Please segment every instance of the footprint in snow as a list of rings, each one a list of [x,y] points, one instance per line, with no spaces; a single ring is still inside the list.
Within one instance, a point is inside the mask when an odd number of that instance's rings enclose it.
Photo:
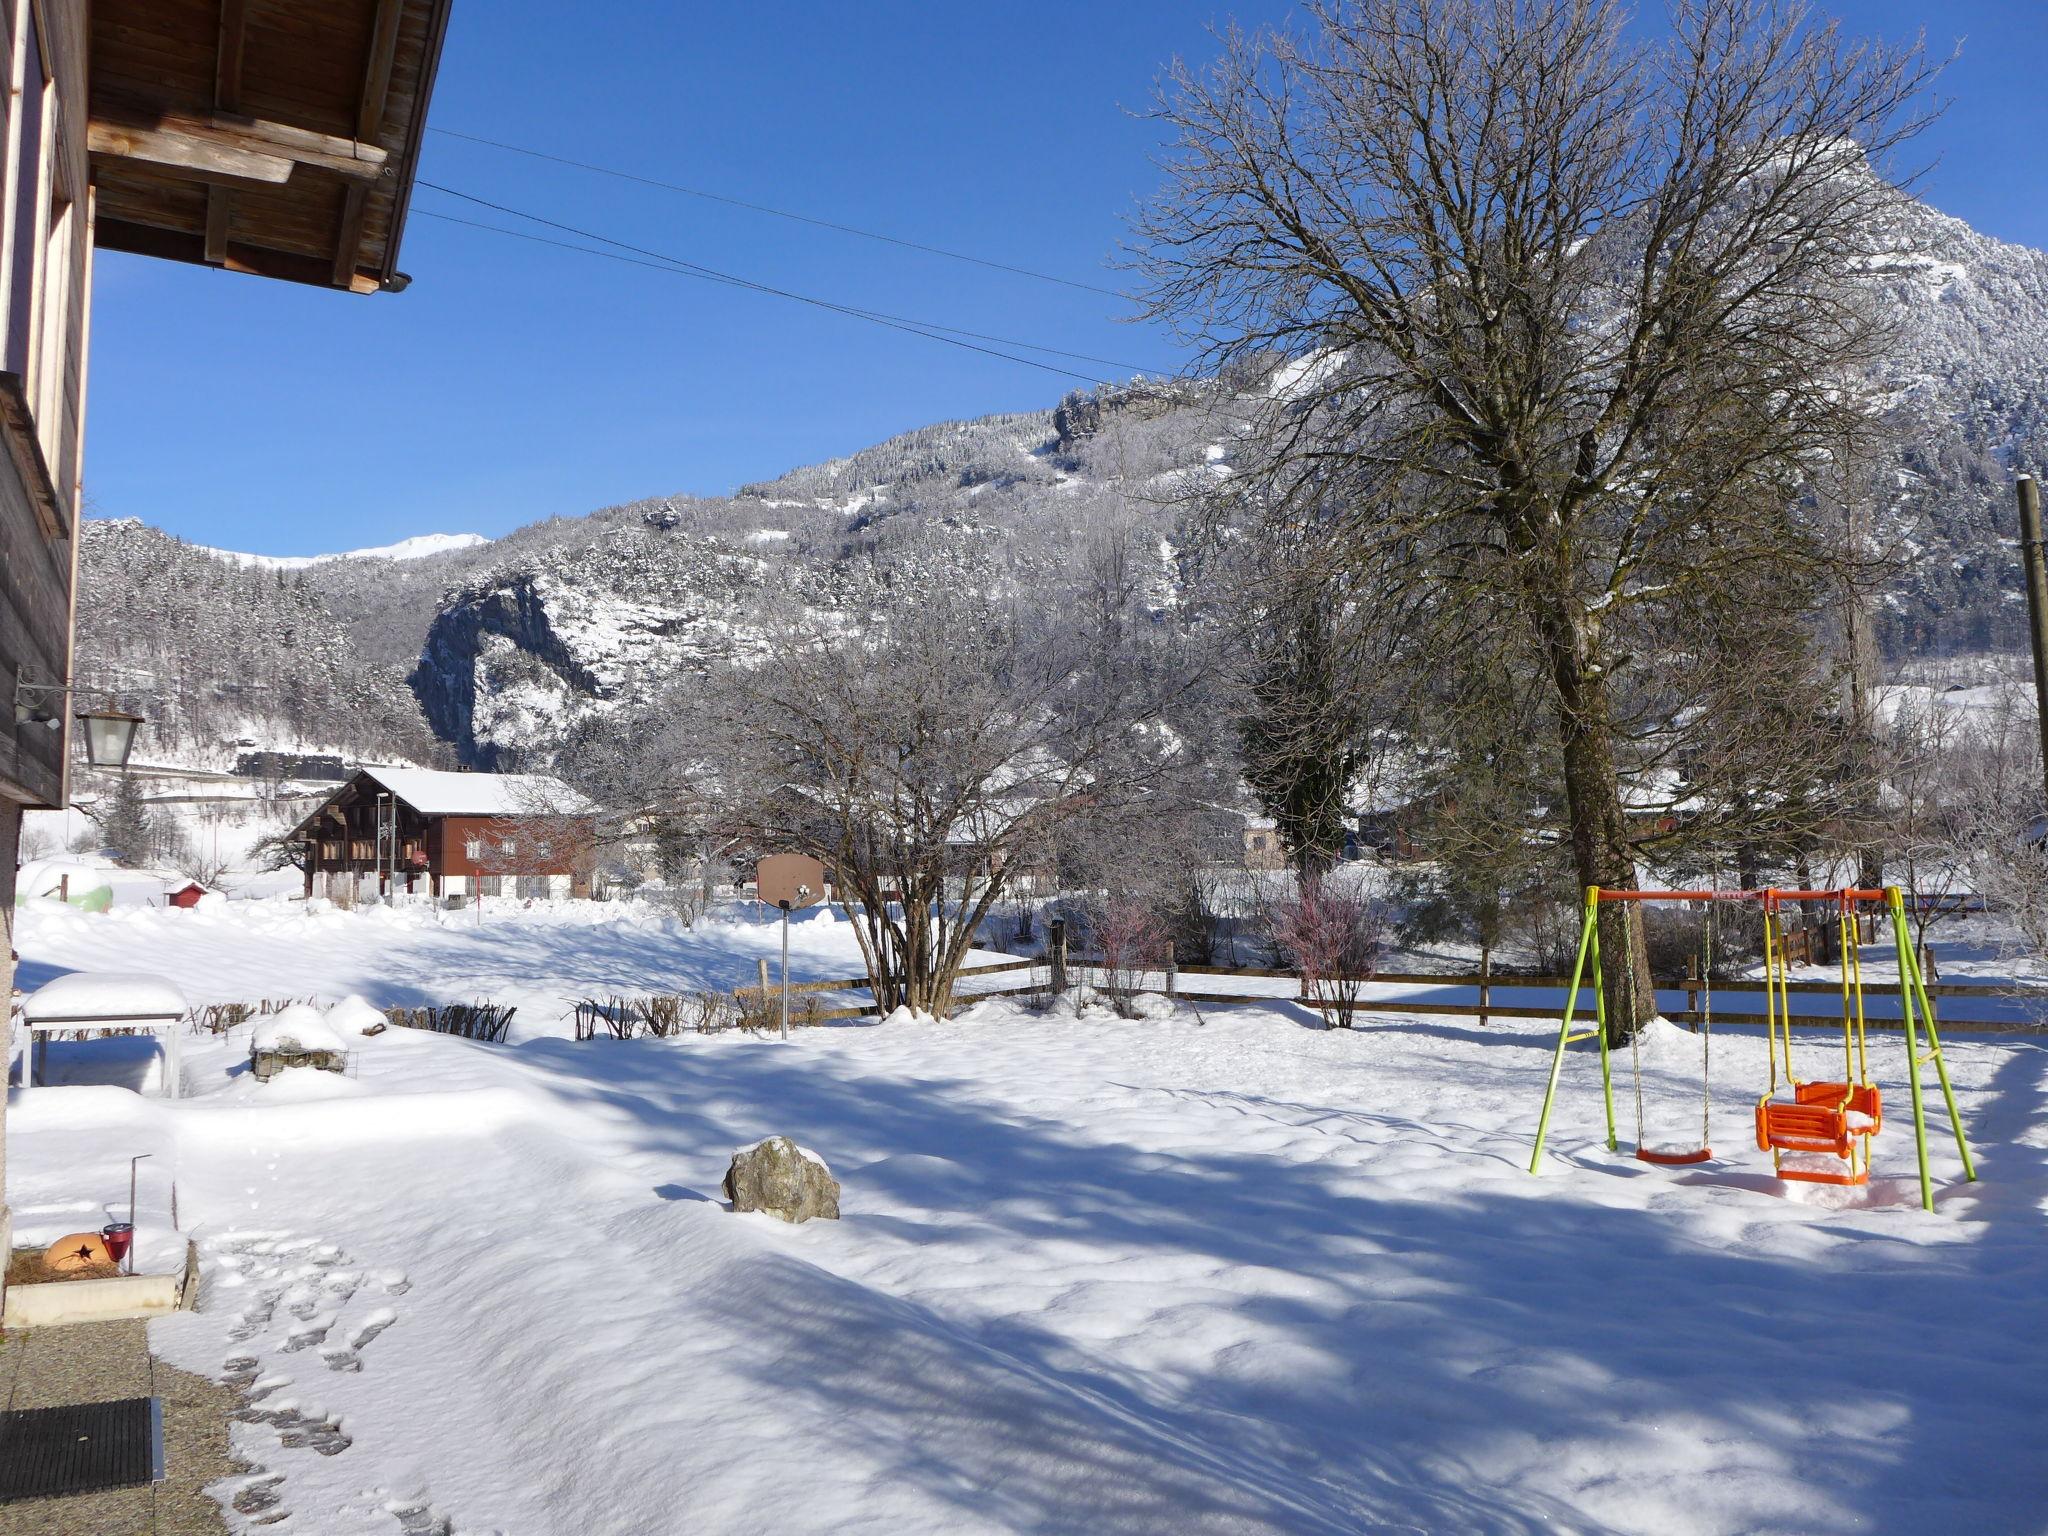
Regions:
[[[396,1310],[389,1308],[380,1308],[369,1313],[351,1341],[354,1348],[358,1350],[364,1348],[397,1320]]]
[[[306,1320],[302,1326],[291,1330],[281,1349],[286,1353],[293,1353],[324,1343],[336,1321],[334,1313],[322,1313]]]
[[[265,1357],[316,1349],[329,1373],[359,1373],[365,1368],[361,1352],[398,1319],[392,1306],[372,1307],[351,1318],[343,1316],[364,1285],[389,1298],[405,1294],[411,1285],[403,1269],[364,1269],[354,1265],[339,1246],[280,1234],[253,1234],[220,1242],[213,1255],[225,1276],[255,1292],[227,1333],[240,1348],[223,1356],[224,1379],[244,1395],[233,1419],[270,1426],[284,1448],[334,1457],[353,1443],[338,1417],[290,1392],[292,1376],[264,1371]],[[292,1518],[283,1504],[283,1474],[268,1474],[243,1482],[229,1502],[251,1527],[281,1525]],[[378,1507],[399,1521],[400,1536],[448,1536],[452,1524],[421,1498],[386,1501],[377,1489]]]
[[[234,1492],[229,1501],[236,1513],[251,1517],[254,1524],[275,1524],[289,1515],[281,1509],[283,1476],[278,1474],[267,1474],[249,1478]]]
[[[388,1511],[398,1520],[401,1536],[452,1536],[452,1522],[446,1517],[441,1515],[428,1503],[387,1504]]]

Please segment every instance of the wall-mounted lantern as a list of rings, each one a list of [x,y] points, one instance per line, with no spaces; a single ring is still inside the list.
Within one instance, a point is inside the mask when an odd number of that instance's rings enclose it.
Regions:
[[[78,712],[75,718],[82,724],[86,758],[89,765],[101,768],[125,769],[131,753],[138,728],[144,722],[141,715],[110,708]]]
[[[107,705],[78,710],[74,717],[82,726],[87,764],[100,768],[125,769],[132,751],[136,734],[145,717]],[[54,731],[60,724],[60,713],[46,697],[100,692],[104,690],[49,684],[38,684],[18,679],[15,692],[16,725],[40,724]]]

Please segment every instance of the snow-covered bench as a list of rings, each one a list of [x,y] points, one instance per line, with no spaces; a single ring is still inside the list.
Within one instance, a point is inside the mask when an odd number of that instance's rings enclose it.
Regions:
[[[58,977],[32,992],[22,1003],[22,1019],[30,1035],[22,1072],[22,1088],[34,1085],[37,1032],[96,1029],[147,1029],[161,1032],[165,1038],[165,1088],[167,1096],[177,1098],[181,1093],[180,1038],[188,1004],[175,985],[163,977],[140,973],[75,973]]]

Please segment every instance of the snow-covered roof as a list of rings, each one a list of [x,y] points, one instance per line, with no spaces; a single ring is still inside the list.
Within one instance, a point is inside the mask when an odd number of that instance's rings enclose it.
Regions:
[[[30,994],[21,1005],[24,1018],[31,1024],[67,1020],[180,1017],[187,1011],[186,999],[168,978],[144,973],[76,972],[57,977]]]
[[[365,767],[364,774],[424,815],[521,816],[588,813],[595,809],[586,798],[552,775],[457,772],[408,768]]]

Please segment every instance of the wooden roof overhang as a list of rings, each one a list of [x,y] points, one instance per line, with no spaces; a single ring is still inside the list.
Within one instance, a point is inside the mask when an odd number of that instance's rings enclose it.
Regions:
[[[452,0],[92,0],[89,81],[89,148],[96,192],[96,243],[102,247],[364,293],[405,286],[396,262],[429,102]]]

